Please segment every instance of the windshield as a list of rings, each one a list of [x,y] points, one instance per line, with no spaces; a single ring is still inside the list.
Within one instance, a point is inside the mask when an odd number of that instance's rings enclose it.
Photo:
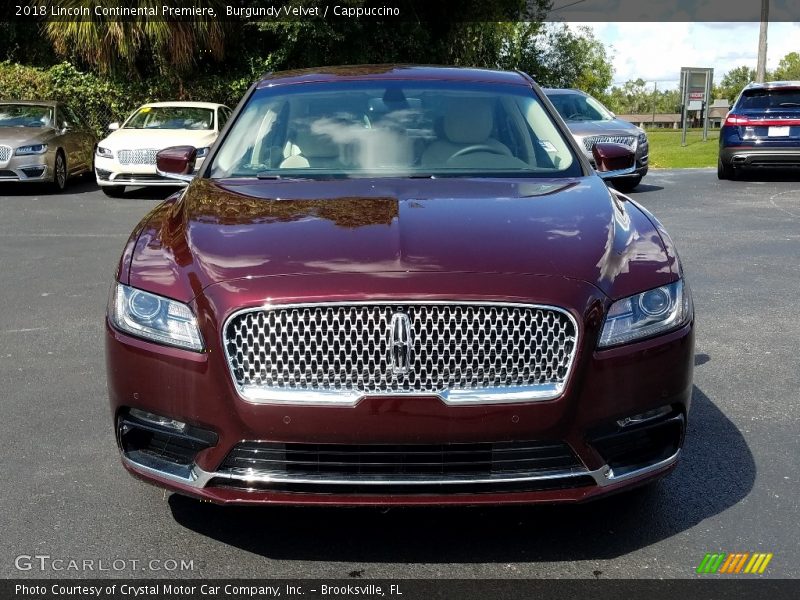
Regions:
[[[292,86],[256,90],[221,145],[209,171],[211,178],[281,177],[506,176],[547,177],[583,174],[581,168],[553,121],[529,88],[522,86],[495,86],[447,82],[392,81]]]
[[[53,123],[53,108],[47,106],[15,104],[4,104],[0,106],[0,127],[29,127],[34,128],[51,127]]]
[[[213,129],[213,111],[209,109],[196,107],[151,107],[146,106],[141,108],[125,123],[124,128],[129,129],[173,129],[208,130]]]
[[[762,89],[748,90],[744,91],[740,100],[739,107],[745,109],[767,109],[800,108],[800,91],[796,88],[790,88],[788,89],[774,89],[768,90]]]
[[[548,94],[548,97],[564,120],[567,121],[604,121],[613,120],[614,116],[599,102],[591,97],[573,93],[560,93],[558,94]]]

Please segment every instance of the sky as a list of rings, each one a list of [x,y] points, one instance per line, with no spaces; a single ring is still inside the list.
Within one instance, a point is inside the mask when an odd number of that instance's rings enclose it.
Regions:
[[[657,81],[659,89],[678,88],[681,67],[708,67],[714,69],[714,82],[719,83],[726,72],[742,64],[756,68],[759,31],[759,22],[696,22],[692,23],[672,22],[653,22],[573,23],[569,27],[586,26],[592,28],[597,38],[609,49],[613,59],[615,85],[640,78],[652,84]],[[782,57],[793,51],[800,52],[800,23],[784,22],[773,22],[768,25],[767,69],[774,69]]]

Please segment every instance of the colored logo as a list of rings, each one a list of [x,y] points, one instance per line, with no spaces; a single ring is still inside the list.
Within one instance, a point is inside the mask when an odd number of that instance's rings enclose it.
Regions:
[[[773,553],[707,553],[695,571],[699,574],[760,574],[764,573],[769,563],[773,557]]]

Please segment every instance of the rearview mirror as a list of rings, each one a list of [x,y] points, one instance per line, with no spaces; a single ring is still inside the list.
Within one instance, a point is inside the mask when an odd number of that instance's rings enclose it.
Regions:
[[[606,142],[601,142],[592,145],[592,153],[595,163],[595,168],[599,175],[604,178],[626,174],[635,170],[635,154],[633,150],[626,145]]]
[[[197,155],[197,149],[192,146],[174,146],[159,151],[156,155],[156,169],[158,174],[162,176],[186,182],[192,181]]]
[[[108,130],[111,131],[115,131],[119,129],[120,129],[120,124],[117,122],[113,122],[108,125]]]

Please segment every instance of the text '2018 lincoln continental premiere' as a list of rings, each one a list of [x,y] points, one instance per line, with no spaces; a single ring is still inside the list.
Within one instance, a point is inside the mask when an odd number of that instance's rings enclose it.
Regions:
[[[356,505],[524,503],[586,500],[658,479],[674,467],[682,447],[692,389],[694,322],[692,301],[673,242],[657,219],[629,198],[605,186],[539,87],[522,72],[403,66],[352,66],[269,74],[251,87],[196,173],[196,148],[178,145],[158,152],[158,172],[190,183],[143,218],[125,246],[110,294],[106,330],[108,382],[115,433],[125,467],[138,477],[183,494],[215,502]],[[634,153],[624,145],[598,142],[592,150],[598,171],[623,171],[633,165]]]

